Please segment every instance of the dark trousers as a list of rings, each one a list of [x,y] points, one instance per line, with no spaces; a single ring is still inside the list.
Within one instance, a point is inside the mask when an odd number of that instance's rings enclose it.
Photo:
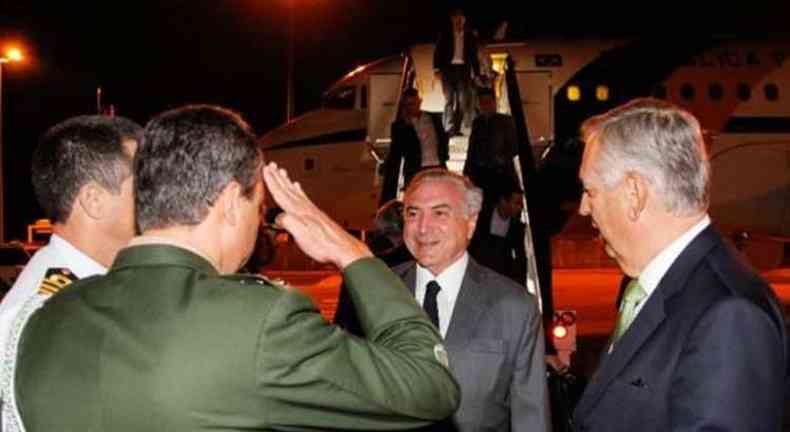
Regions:
[[[473,99],[473,89],[469,66],[464,64],[459,65],[452,65],[442,70],[442,80],[443,92],[446,100],[443,119],[444,126],[446,131],[451,134],[459,132],[462,126],[470,127],[474,116],[472,103]]]

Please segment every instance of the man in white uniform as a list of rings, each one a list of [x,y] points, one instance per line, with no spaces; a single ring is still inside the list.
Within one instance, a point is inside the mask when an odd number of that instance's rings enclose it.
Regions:
[[[55,125],[45,133],[33,154],[32,169],[32,180],[38,201],[53,224],[53,234],[48,244],[34,255],[0,304],[0,346],[5,350],[7,335],[17,313],[28,300],[37,294],[49,297],[74,280],[106,272],[117,252],[129,242],[135,231],[134,219],[133,180],[131,173],[132,162],[142,128],[131,120],[119,117],[95,116],[79,116]]]

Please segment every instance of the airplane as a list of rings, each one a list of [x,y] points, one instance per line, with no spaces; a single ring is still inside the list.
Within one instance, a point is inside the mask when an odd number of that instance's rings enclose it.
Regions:
[[[690,110],[702,123],[713,169],[710,213],[715,224],[761,269],[775,268],[785,264],[785,248],[790,236],[790,40],[746,39],[724,35],[693,39],[543,39],[512,41],[492,41],[481,48],[481,59],[498,73],[495,82],[499,111],[512,114],[530,147],[521,155],[535,158],[536,181],[528,193],[543,193],[559,210],[557,235],[552,239],[554,266],[614,266],[601,250],[589,223],[574,212],[580,195],[576,177],[582,148],[578,128],[585,119],[636,97],[650,96],[670,101]],[[356,68],[331,85],[324,94],[321,108],[304,114],[265,134],[261,139],[266,158],[284,166],[318,204],[349,230],[364,232],[369,229],[379,203],[381,180],[380,168],[390,143],[389,128],[398,110],[399,96],[408,85],[417,88],[423,100],[422,110],[441,113],[444,103],[441,84],[434,79],[432,64],[433,44],[416,44],[401,55],[390,56]],[[466,137],[452,139],[449,169],[461,170],[466,152]]]

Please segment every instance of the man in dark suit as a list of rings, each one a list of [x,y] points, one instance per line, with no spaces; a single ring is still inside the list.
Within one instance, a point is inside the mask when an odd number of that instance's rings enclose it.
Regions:
[[[520,284],[524,284],[526,280],[527,262],[524,239],[525,233],[525,226],[520,218],[523,208],[523,193],[514,182],[503,182],[497,194],[496,206],[488,209],[484,207],[480,214],[475,232],[469,247],[469,254],[481,264],[511,279]]]
[[[410,262],[395,268],[394,272],[401,277],[445,337],[450,366],[461,386],[463,396],[460,408],[452,418],[430,430],[487,431],[546,431],[549,426],[541,318],[535,300],[523,286],[477,263],[466,251],[474,230],[481,201],[481,192],[463,176],[444,170],[426,170],[416,176],[404,195],[404,241],[417,262]]]
[[[37,431],[353,430],[384,430],[420,427],[450,415],[458,405],[459,389],[449,370],[440,335],[395,275],[362,244],[317,208],[285,172],[272,163],[263,167],[263,156],[248,125],[236,113],[214,106],[190,106],[160,114],[148,123],[134,163],[136,223],[142,233],[121,250],[106,276],[83,279],[64,288],[12,333],[19,350],[16,372],[7,357],[2,369],[3,429]],[[283,211],[276,220],[311,259],[334,264],[341,270],[368,339],[356,338],[326,322],[308,298],[295,290],[253,275],[233,275],[251,253],[264,209],[264,180],[273,200]]]
[[[462,9],[454,9],[450,15],[450,25],[439,35],[434,52],[433,65],[436,78],[441,80],[445,98],[444,123],[445,130],[452,136],[461,134],[462,126],[469,127],[473,116],[473,79],[481,74],[478,56],[478,43],[476,33],[466,26],[466,20]]]
[[[477,226],[469,247],[469,254],[481,264],[521,284],[526,282],[528,261],[525,246],[525,225],[520,218],[524,203],[524,194],[514,179],[503,180],[494,191],[496,206],[483,206],[479,216]],[[556,370],[562,370],[568,367],[557,357],[551,332],[554,314],[551,281],[546,279],[543,274],[539,274],[544,332],[544,346],[547,362]]]
[[[383,167],[384,172],[380,206],[397,197],[399,176],[403,161],[403,184],[407,185],[417,172],[423,169],[438,167],[445,167],[449,156],[448,137],[443,128],[439,116],[435,114],[421,111],[421,100],[416,89],[411,88],[404,91],[401,100],[401,114],[391,126],[391,140],[390,149]]]
[[[586,146],[579,175],[584,187],[580,213],[591,216],[593,225],[600,231],[607,252],[631,280],[624,289],[616,326],[600,365],[574,411],[575,428],[580,431],[703,431],[773,431],[780,430],[787,379],[787,344],[785,324],[776,299],[769,286],[739,260],[711,226],[707,213],[710,170],[700,125],[690,113],[666,102],[641,98],[587,121],[582,128]]]
[[[477,186],[483,189],[484,197],[484,210],[495,204],[497,190],[506,182],[517,183],[517,178],[513,160],[518,150],[518,145],[515,127],[512,116],[496,112],[496,98],[493,90],[489,88],[481,88],[478,92],[480,114],[475,119],[472,126],[467,154],[463,170],[464,175],[468,176]]]

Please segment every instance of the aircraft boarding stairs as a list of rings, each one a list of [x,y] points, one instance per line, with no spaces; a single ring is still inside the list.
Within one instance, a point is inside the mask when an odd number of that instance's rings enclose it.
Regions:
[[[463,174],[463,169],[466,159],[469,142],[470,129],[464,128],[460,131],[464,134],[460,136],[451,137],[449,141],[449,158],[447,164],[447,168],[452,171]],[[398,188],[397,199],[402,201],[405,188],[403,175],[402,171],[403,167],[401,164],[400,176],[398,182]]]
[[[449,145],[449,159],[447,164],[449,169],[458,173],[462,173],[466,158],[469,142],[469,129],[463,129],[462,131],[463,135],[450,138]]]

